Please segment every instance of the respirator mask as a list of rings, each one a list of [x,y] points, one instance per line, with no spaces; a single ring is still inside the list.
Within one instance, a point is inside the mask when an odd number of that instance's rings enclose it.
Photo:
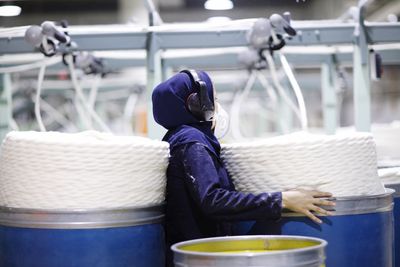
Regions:
[[[229,116],[228,114],[222,107],[219,103],[216,103],[216,109],[214,117],[215,121],[214,135],[215,135],[217,139],[220,139],[224,137],[227,133],[229,129]]]

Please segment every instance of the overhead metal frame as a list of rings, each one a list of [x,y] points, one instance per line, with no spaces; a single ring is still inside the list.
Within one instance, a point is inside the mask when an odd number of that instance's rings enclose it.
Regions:
[[[246,25],[230,27],[213,26],[206,24],[190,28],[190,24],[183,27],[175,26],[174,28],[162,26],[152,26],[147,28],[122,31],[118,30],[101,33],[97,32],[75,32],[71,31],[70,35],[75,42],[79,44],[79,50],[91,51],[106,50],[123,50],[146,49],[147,53],[148,83],[148,99],[151,109],[151,91],[157,84],[163,80],[163,60],[161,56],[162,51],[168,49],[206,48],[248,46],[246,35],[251,26],[248,22]],[[286,43],[290,46],[300,46],[354,44],[353,64],[355,68],[355,118],[357,130],[369,130],[370,120],[369,97],[369,85],[366,67],[368,67],[366,52],[369,44],[390,43],[400,43],[400,23],[361,23],[362,16],[359,23],[345,23],[317,21],[307,22],[292,22],[299,34]],[[0,37],[0,54],[34,52],[33,48],[26,44],[22,35],[14,37]],[[156,126],[151,117],[151,110],[149,110],[148,124],[150,137],[160,137],[160,128]],[[314,57],[308,55],[300,60],[318,60],[318,55]],[[354,36],[355,27],[360,27],[360,35]],[[224,63],[235,63],[231,58]],[[362,70],[357,72],[357,66],[362,66]],[[212,61],[219,60],[216,56]],[[296,56],[299,61],[301,56]],[[119,27],[127,27],[125,24]]]
[[[9,74],[0,74],[0,142],[4,138],[7,133],[11,130],[12,114],[12,109],[11,111],[12,103],[11,95],[12,93],[11,82],[11,78]]]
[[[214,27],[211,25],[204,24],[204,28],[209,28],[206,30],[187,30],[189,26],[185,24],[185,28],[178,28],[170,29],[163,26],[157,26],[140,29],[135,28],[131,30],[126,30],[122,31],[117,29],[119,27],[130,27],[126,25],[114,26],[115,30],[108,29],[104,33],[100,33],[99,30],[91,31],[90,28],[86,31],[71,31],[70,35],[74,41],[78,44],[77,50],[84,51],[148,49],[150,41],[157,45],[159,49],[177,49],[206,48],[248,46],[248,42],[246,36],[249,26],[236,27],[230,30],[229,26],[223,27]],[[353,44],[355,40],[354,35],[356,23],[335,23],[329,24],[316,21],[312,23],[299,23],[293,22],[293,26],[297,29],[298,35],[287,41],[287,45],[291,46],[326,45]],[[368,44],[389,43],[400,43],[400,23],[365,23],[365,33],[368,37]],[[27,43],[25,41],[22,33],[15,36],[0,36],[0,54],[27,53],[35,52],[35,49]]]
[[[369,33],[364,22],[365,4],[364,4],[359,7],[359,20],[356,28],[354,34],[353,70],[353,87],[354,95],[353,93],[354,105],[354,119],[356,130],[361,131],[370,131],[371,125],[371,92],[370,84],[371,86],[370,63],[370,52],[368,47],[368,43],[373,41],[372,37],[374,32],[378,32],[371,30]]]
[[[324,121],[324,129],[327,134],[334,134],[336,130],[337,126],[338,117],[337,100],[337,91],[338,87],[337,78],[337,73],[335,63],[336,60],[334,55],[330,55],[328,59],[323,62],[321,68],[321,80],[322,102],[322,106]]]
[[[195,30],[191,31],[187,30],[172,29],[162,30],[162,25],[153,31],[160,49],[197,48],[229,47],[238,46],[248,46],[248,42],[246,38],[246,34],[250,27],[245,27],[233,30],[228,28],[215,27],[215,29],[201,30]],[[357,24],[353,23],[335,23],[331,24],[321,23],[315,21],[311,24],[293,23],[293,27],[298,31],[298,35],[287,41],[287,45],[293,46],[298,45],[304,46],[311,45],[327,45],[350,44],[354,43],[354,31]],[[389,43],[396,43],[400,42],[400,23],[369,23],[365,25],[365,29],[369,38],[368,44]],[[203,27],[211,27],[206,25]],[[205,39],[207,42],[205,45]]]
[[[100,32],[92,27],[88,27],[84,31],[79,29],[79,26],[71,27],[71,31],[69,33],[74,42],[79,45],[74,50],[81,51],[90,51],[113,50],[127,50],[146,49],[148,32],[145,28],[141,28],[133,27],[131,30],[128,25],[120,25],[120,29],[118,26],[110,27],[99,25],[98,27],[104,28],[104,32]],[[30,53],[39,51],[25,41],[24,34],[26,29],[23,28],[14,35],[8,36],[4,36],[5,34],[0,35],[0,54]]]
[[[182,66],[192,66],[198,68],[205,68],[209,69],[212,68],[219,69],[223,68],[228,69],[232,68],[235,69],[244,69],[244,66],[241,66],[238,59],[239,53],[237,52],[229,52],[221,54],[196,55],[181,57],[173,57],[163,58],[163,67],[176,68]],[[296,66],[319,66],[324,62],[329,61],[333,53],[318,53],[312,54],[308,53],[304,54],[296,53],[284,53],[289,62]],[[385,50],[376,50],[381,56],[383,65],[400,65],[400,53],[399,49],[387,49]],[[335,53],[335,59],[338,64],[351,66],[353,63],[353,52],[339,52]],[[113,66],[118,66],[118,62],[111,62]],[[129,65],[129,62],[126,62],[125,66]]]
[[[369,54],[368,44],[393,43],[400,43],[400,23],[371,23],[365,24],[362,16],[363,12],[360,12],[360,20],[356,23],[338,23],[326,24],[315,22],[312,24],[293,24],[293,27],[298,31],[298,35],[287,42],[287,45],[330,45],[353,44],[354,49],[353,54],[354,80],[355,124],[358,131],[369,131],[371,122],[370,95]],[[247,46],[246,32],[249,28],[245,29],[227,30],[219,28],[214,30],[211,29],[207,30],[181,31],[177,30],[155,31],[156,38],[159,49],[196,48],[230,47],[235,46]],[[325,126],[328,132],[333,132],[333,129],[336,125],[336,118],[330,105],[337,101],[327,98],[336,97],[336,95],[332,93],[333,87],[331,80],[333,67],[326,66],[325,72],[329,72],[322,77],[330,80],[324,82],[325,86],[325,96],[324,113],[328,116]],[[329,61],[329,55],[324,62]],[[207,39],[207,44],[203,41]]]

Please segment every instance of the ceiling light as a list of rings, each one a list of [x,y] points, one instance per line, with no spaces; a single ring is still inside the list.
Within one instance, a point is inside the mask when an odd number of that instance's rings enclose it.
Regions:
[[[0,6],[0,16],[8,16],[6,17],[16,16],[20,15],[21,11],[21,8],[19,6],[11,5],[2,5],[4,6]]]
[[[233,4],[231,0],[207,0],[204,5],[205,9],[210,10],[228,10],[233,8]]]
[[[211,17],[207,19],[207,22],[210,23],[223,23],[231,21],[232,20],[228,17],[224,16],[213,16],[215,17]]]

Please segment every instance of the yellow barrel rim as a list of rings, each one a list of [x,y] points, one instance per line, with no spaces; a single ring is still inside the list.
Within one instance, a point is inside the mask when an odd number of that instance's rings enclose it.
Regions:
[[[304,251],[310,249],[314,249],[318,247],[323,247],[327,245],[327,242],[321,239],[296,236],[235,236],[231,237],[210,238],[194,240],[180,243],[177,244],[172,247],[173,250],[191,254],[211,254],[215,255],[222,254],[220,255],[257,254],[286,253],[289,251]]]

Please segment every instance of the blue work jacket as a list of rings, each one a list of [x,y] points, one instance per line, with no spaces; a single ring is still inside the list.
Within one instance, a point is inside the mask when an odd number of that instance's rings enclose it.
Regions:
[[[206,145],[197,142],[180,145],[172,150],[167,175],[166,212],[166,224],[167,258],[168,266],[172,266],[172,252],[168,249],[172,244],[183,241],[201,238],[232,235],[232,223],[236,221],[267,219],[276,220],[280,218],[282,206],[282,196],[280,192],[272,193],[263,193],[257,195],[235,191],[235,188],[220,158],[210,151]]]
[[[235,221],[248,220],[275,220],[281,217],[282,196],[281,192],[271,193],[253,194],[237,192],[220,158],[220,145],[212,130],[212,123],[207,121],[201,121],[193,115],[187,107],[189,96],[195,94],[200,95],[199,86],[185,73],[177,73],[167,80],[159,84],[152,93],[153,115],[156,122],[168,130],[163,140],[170,144],[170,160],[167,172],[166,205],[166,223],[167,266],[173,266],[172,256],[170,246],[178,242],[201,238],[230,235],[234,233],[232,227]],[[214,87],[208,74],[203,71],[198,71],[198,76],[205,85],[210,101],[214,102]]]

